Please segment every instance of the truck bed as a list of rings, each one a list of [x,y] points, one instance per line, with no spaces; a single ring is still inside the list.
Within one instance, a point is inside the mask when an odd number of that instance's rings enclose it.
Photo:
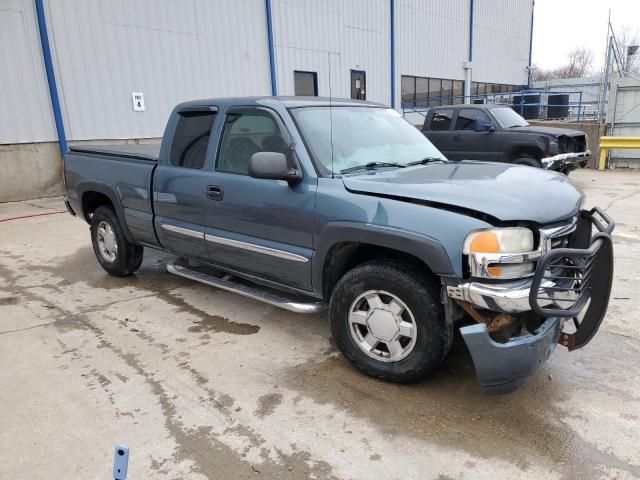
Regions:
[[[95,192],[108,197],[125,230],[125,234],[130,242],[137,242],[149,245],[157,245],[153,221],[153,211],[151,191],[154,171],[158,164],[160,144],[130,145],[94,145],[72,146],[65,156],[65,173],[67,188],[67,199],[75,212],[83,215],[86,210],[86,203],[91,197],[86,197],[84,192]]]
[[[75,153],[132,159],[156,163],[159,159],[160,143],[155,144],[133,144],[111,145],[86,145],[70,146],[69,150]]]

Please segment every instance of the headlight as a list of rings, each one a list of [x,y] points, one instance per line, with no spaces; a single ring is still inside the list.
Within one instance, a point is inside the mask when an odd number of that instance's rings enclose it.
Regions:
[[[533,250],[534,240],[533,233],[530,229],[521,227],[499,228],[483,230],[470,233],[465,239],[462,252],[470,256],[469,261],[473,276],[483,276],[497,278],[517,278],[531,274],[534,268],[534,264],[530,262],[522,263],[522,259],[515,261],[520,263],[500,263],[502,255],[514,254],[514,255],[527,253]]]
[[[521,227],[515,227],[511,228],[501,228],[491,229],[473,232],[466,237],[463,248],[463,253],[467,254],[472,253],[525,253],[533,250],[533,233],[530,229]]]

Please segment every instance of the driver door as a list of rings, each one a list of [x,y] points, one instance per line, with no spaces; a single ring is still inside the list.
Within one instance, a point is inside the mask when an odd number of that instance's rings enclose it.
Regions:
[[[501,134],[499,130],[479,132],[475,131],[476,119],[479,118],[481,123],[495,126],[492,121],[486,113],[479,109],[469,108],[459,108],[454,124],[454,130],[451,139],[451,147],[449,159],[454,160],[469,160],[502,161],[503,155],[501,149]]]
[[[273,110],[262,107],[236,107],[226,112],[215,165],[215,170],[207,189],[215,193],[208,197],[205,209],[205,242],[210,260],[214,263],[244,273],[303,290],[311,290],[311,272],[313,216],[317,181],[307,177],[292,185],[283,180],[254,179],[248,175],[248,165],[251,154],[267,151],[284,153],[292,161],[291,139],[279,116]]]

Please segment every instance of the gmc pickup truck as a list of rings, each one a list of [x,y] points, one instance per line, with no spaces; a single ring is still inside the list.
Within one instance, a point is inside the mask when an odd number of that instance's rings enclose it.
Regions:
[[[432,108],[426,113],[422,131],[433,144],[451,160],[469,159],[504,162],[548,169],[568,174],[572,170],[584,167],[590,154],[584,132],[575,130],[542,126],[532,126],[509,106],[484,104],[482,105],[460,105]]]
[[[442,363],[451,345],[455,327],[459,328],[472,356],[479,382],[487,393],[504,393],[519,388],[559,343],[572,350],[585,346],[596,332],[606,312],[612,282],[613,260],[611,233],[615,224],[601,209],[583,210],[583,195],[566,176],[544,170],[501,163],[447,160],[422,134],[391,109],[375,103],[336,99],[263,97],[202,100],[179,104],[172,112],[160,147],[71,147],[64,162],[68,210],[88,222],[97,262],[111,275],[126,276],[140,268],[145,247],[171,252],[179,257],[166,266],[169,272],[297,312],[316,313],[328,306],[332,335],[343,354],[362,372],[388,381],[410,382],[426,377]]]

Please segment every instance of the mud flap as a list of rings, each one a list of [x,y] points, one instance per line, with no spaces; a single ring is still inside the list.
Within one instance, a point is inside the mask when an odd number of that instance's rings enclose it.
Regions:
[[[484,393],[491,394],[505,394],[510,393],[522,386],[540,365],[545,362],[556,346],[559,340],[562,322],[558,317],[548,319],[537,329],[536,333],[513,338],[505,343],[498,343],[491,339],[484,324],[477,324],[461,328],[460,331],[471,354],[479,383]]]

